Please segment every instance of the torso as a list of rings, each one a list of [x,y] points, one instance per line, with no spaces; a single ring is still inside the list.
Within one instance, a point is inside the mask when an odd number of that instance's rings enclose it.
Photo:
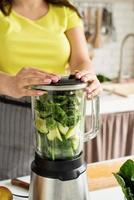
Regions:
[[[48,72],[62,75],[66,73],[66,69],[68,66],[71,53],[71,48],[70,43],[66,35],[67,31],[75,27],[82,27],[82,21],[78,16],[75,11],[65,6],[57,6],[53,4],[49,4],[48,11],[46,6],[43,11],[38,12],[36,16],[30,13],[30,14],[17,10],[13,9],[10,15],[5,17],[0,11],[0,71],[12,74],[16,74],[18,71],[24,67],[35,67]],[[32,16],[36,17],[33,20]]]
[[[4,71],[8,73],[14,74],[19,71],[23,67],[30,67],[30,66],[45,70],[46,71],[61,74],[65,74],[65,68],[67,67],[70,54],[70,47],[69,42],[65,34],[66,28],[66,14],[65,9],[49,4],[49,11],[42,17],[36,20],[31,20],[26,17],[21,15],[13,10],[9,17],[0,18],[0,23],[2,24],[0,32],[1,32],[0,37],[0,45],[3,49],[0,49],[0,70]]]

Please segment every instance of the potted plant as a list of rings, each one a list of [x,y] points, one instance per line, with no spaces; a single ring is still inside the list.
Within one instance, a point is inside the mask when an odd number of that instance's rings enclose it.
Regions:
[[[130,159],[128,159],[120,168],[119,172],[115,173],[113,173],[114,176],[121,187],[124,194],[126,200],[134,200],[134,161]]]

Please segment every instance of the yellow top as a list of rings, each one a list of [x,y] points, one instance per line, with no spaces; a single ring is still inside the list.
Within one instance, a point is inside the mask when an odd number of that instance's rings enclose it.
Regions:
[[[50,4],[49,3],[49,8],[48,13],[39,19],[33,20],[27,18],[19,14],[14,11],[12,11],[10,15],[6,17],[0,12],[0,71],[6,72],[11,74],[15,74],[23,67],[36,67],[42,70],[58,74],[65,74],[65,68],[67,67],[70,54],[70,45],[68,40],[64,32],[72,28],[82,26],[82,22],[76,13],[76,12],[65,6],[62,7]]]

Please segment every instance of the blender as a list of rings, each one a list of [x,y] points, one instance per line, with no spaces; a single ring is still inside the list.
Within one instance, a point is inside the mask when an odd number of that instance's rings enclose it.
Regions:
[[[86,171],[87,165],[84,159],[84,155],[83,151],[84,146],[84,142],[95,137],[99,131],[99,97],[91,98],[90,103],[91,119],[91,130],[87,133],[85,133],[85,122],[86,100],[86,95],[85,88],[87,87],[87,83],[82,82],[76,78],[72,75],[66,77],[62,77],[58,83],[53,83],[49,85],[42,85],[34,86],[34,89],[44,90],[46,92],[41,96],[32,97],[32,109],[34,118],[35,134],[35,144],[36,148],[35,153],[35,158],[31,165],[31,179],[29,196],[29,200],[89,200],[88,184],[87,182]]]

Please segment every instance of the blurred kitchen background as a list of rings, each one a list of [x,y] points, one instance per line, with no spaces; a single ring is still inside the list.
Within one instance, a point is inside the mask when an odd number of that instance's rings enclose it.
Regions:
[[[97,0],[74,0],[75,3],[82,15],[84,20],[85,30],[86,35],[88,43],[89,49],[91,49],[90,54],[93,59],[93,63],[95,67],[97,73],[103,73],[113,78],[117,76],[119,67],[121,44],[125,36],[130,33],[134,33],[134,0],[105,0],[95,1]],[[128,40],[125,45],[124,50],[123,65],[124,63],[124,75],[129,76],[134,74],[134,36]],[[93,46],[96,49],[92,49]]]
[[[77,7],[83,17],[83,20],[89,53],[89,55],[92,60],[93,65],[99,78],[102,83],[104,90],[100,97],[101,109],[100,107],[101,113],[100,134],[90,142],[85,145],[87,162],[95,162],[110,159],[121,157],[129,155],[134,155],[134,0],[73,0],[73,2]],[[88,122],[86,124],[86,130],[89,130]],[[86,120],[88,121],[88,115]]]

